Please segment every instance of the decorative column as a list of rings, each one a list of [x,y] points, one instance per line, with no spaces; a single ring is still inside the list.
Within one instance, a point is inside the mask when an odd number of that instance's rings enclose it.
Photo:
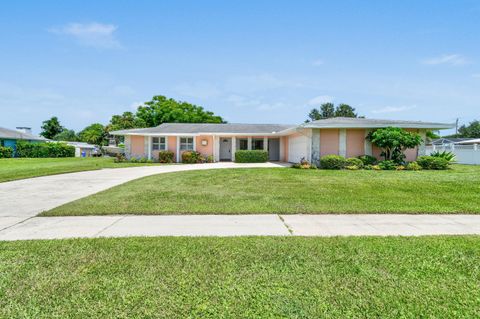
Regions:
[[[339,155],[346,157],[347,153],[346,136],[346,129],[340,129],[339,132]]]
[[[179,163],[180,163],[181,159],[180,150],[180,136],[177,136],[176,141],[176,162]]]
[[[320,129],[312,129],[311,148],[311,163],[315,164],[315,165],[319,166],[320,162]]]
[[[130,135],[126,135],[124,138],[125,150],[125,155],[127,159],[130,159],[131,153],[131,137]]]
[[[147,157],[150,161],[152,158],[152,138],[151,136],[147,136],[148,141],[147,145],[148,143]]]
[[[263,149],[264,151],[268,151],[268,138],[266,137],[264,137],[263,144]]]
[[[419,145],[418,150],[418,156],[422,156],[426,155],[426,130],[424,129],[420,130],[419,129],[419,133],[422,139],[422,143]]]
[[[248,137],[247,144],[247,148],[248,150],[252,150],[252,137]]]
[[[214,136],[214,159],[217,163],[220,159],[219,160],[220,149],[220,143],[219,136]]]
[[[231,155],[231,159],[234,163],[235,159],[236,145],[236,138],[234,135],[232,138],[232,146]]]
[[[150,147],[149,149],[150,143],[150,136],[144,136],[144,150],[143,157],[148,157],[149,155]]]

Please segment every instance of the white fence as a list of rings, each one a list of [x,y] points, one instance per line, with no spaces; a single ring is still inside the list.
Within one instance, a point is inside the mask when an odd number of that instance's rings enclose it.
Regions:
[[[480,145],[476,144],[472,145],[460,145],[448,144],[450,145],[438,146],[434,146],[436,145],[426,147],[426,154],[428,155],[436,151],[449,151],[454,153],[456,157],[456,162],[462,164],[471,164],[480,165]]]

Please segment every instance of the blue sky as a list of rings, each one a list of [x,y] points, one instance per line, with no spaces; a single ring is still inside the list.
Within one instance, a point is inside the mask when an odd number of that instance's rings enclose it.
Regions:
[[[201,105],[232,122],[273,123],[301,123],[311,108],[327,101],[351,104],[363,116],[374,118],[411,119],[452,122],[459,116],[461,122],[467,122],[480,117],[480,1],[137,1],[44,1],[1,1],[0,10],[0,127],[31,126],[37,134],[42,121],[54,115],[59,117],[64,126],[78,130],[93,122],[107,123],[111,115],[127,111],[158,94]]]

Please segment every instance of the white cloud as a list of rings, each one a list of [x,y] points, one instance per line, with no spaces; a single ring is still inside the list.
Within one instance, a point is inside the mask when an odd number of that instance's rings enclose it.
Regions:
[[[469,60],[465,57],[459,54],[444,54],[444,55],[437,57],[430,58],[423,61],[424,64],[431,65],[435,65],[446,64],[455,66],[468,64]]]
[[[372,111],[372,113],[376,114],[387,113],[395,113],[407,111],[416,108],[416,105],[413,105],[409,106],[397,106],[399,107],[392,106],[388,106],[378,109]]]
[[[326,103],[332,102],[334,99],[333,97],[326,95],[322,95],[313,98],[308,101],[308,105],[315,106],[320,105]]]
[[[81,45],[104,49],[111,49],[120,48],[121,46],[114,34],[118,27],[114,25],[93,22],[84,24],[80,23],[71,23],[64,26],[48,29],[51,33],[70,36],[77,40]]]
[[[321,59],[316,59],[318,60],[314,60],[312,63],[313,66],[320,66],[324,64],[324,61]]]

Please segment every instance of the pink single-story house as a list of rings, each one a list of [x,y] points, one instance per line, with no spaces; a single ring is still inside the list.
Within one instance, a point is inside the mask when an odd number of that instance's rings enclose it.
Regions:
[[[144,157],[150,159],[158,158],[158,152],[162,150],[171,150],[175,155],[175,161],[180,162],[182,151],[193,150],[200,152],[205,156],[213,156],[215,161],[234,161],[236,150],[263,150],[268,151],[270,161],[299,162],[303,157],[317,164],[321,156],[332,154],[336,154],[348,157],[354,157],[362,155],[372,155],[379,158],[381,151],[365,139],[366,135],[373,129],[388,127],[398,127],[419,133],[424,141],[417,149],[407,150],[407,160],[414,160],[417,156],[425,154],[425,137],[427,130],[437,130],[453,128],[452,124],[422,122],[357,118],[330,118],[297,125],[263,124],[238,124],[228,123],[222,124],[200,123],[165,123],[156,127],[148,128],[123,130],[111,132],[112,135],[125,136],[125,153],[127,157]]]

